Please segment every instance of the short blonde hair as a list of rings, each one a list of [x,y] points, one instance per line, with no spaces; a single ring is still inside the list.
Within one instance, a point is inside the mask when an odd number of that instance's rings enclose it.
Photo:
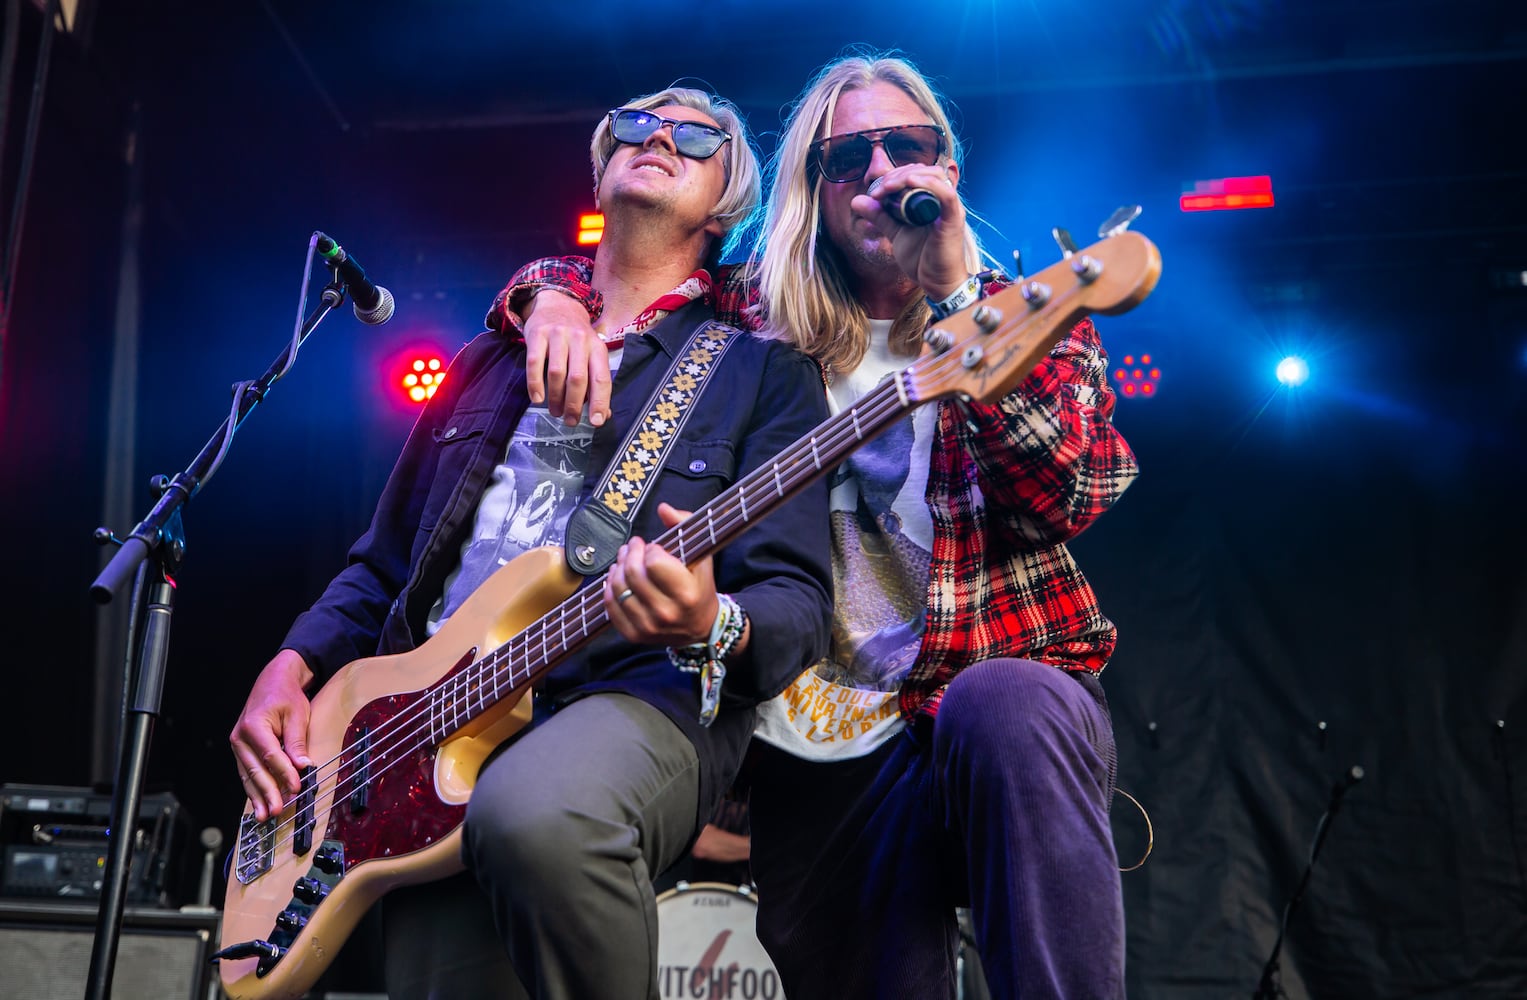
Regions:
[[[762,174],[753,140],[740,111],[729,100],[695,88],[672,86],[664,90],[629,101],[620,107],[648,110],[673,105],[685,107],[708,114],[731,138],[717,154],[724,157],[725,187],[712,215],[722,223],[725,241],[713,256],[717,257],[731,249],[734,242],[747,228],[744,224],[757,212],[761,199]],[[597,196],[605,169],[620,143],[611,134],[609,115],[600,120],[593,134],[591,148],[595,192]]]
[[[900,56],[862,49],[824,65],[794,104],[770,168],[771,190],[754,257],[764,309],[773,335],[790,341],[825,365],[844,372],[854,369],[862,359],[868,345],[868,316],[850,287],[841,252],[823,236],[819,192],[822,179],[810,165],[811,146],[828,135],[839,94],[885,82],[900,88],[944,131],[949,146],[946,161],[960,162],[961,146],[939,96],[919,70]],[[931,315],[923,296],[914,295],[893,324],[890,344],[897,353],[914,356]],[[982,270],[982,251],[973,233],[967,227],[965,256],[970,273]]]

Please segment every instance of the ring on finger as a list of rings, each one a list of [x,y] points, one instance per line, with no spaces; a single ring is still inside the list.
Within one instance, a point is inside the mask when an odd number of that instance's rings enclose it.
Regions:
[[[617,595],[616,599],[618,603],[623,603],[634,595],[632,588],[626,588]]]

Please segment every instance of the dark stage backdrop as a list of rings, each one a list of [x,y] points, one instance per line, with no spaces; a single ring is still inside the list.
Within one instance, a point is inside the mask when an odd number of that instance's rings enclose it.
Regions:
[[[1068,119],[1048,123],[1044,140],[1008,127],[1011,102],[977,94],[961,100],[963,127],[974,140],[965,179],[998,256],[1018,245],[1032,263],[1054,259],[1044,228],[1058,223],[1083,236],[1121,200],[1141,200],[1167,266],[1159,290],[1133,314],[1099,321],[1113,356],[1152,351],[1164,372],[1157,399],[1122,401],[1117,418],[1144,470],[1124,500],[1074,546],[1122,637],[1105,679],[1120,745],[1120,784],[1146,807],[1156,843],[1147,865],[1125,876],[1131,998],[1250,997],[1337,780],[1356,764],[1367,776],[1346,794],[1285,943],[1281,974],[1292,998],[1527,996],[1527,579],[1520,496],[1527,485],[1527,294],[1491,284],[1491,267],[1527,267],[1521,155],[1499,142],[1488,109],[1459,98],[1448,118],[1418,118],[1423,96],[1512,91],[1508,67],[1393,72],[1376,82],[1361,75],[1114,89],[1068,95]],[[587,120],[505,129],[355,129],[343,134],[291,67],[268,75],[211,44],[179,53],[175,73],[148,71],[152,53],[93,61],[57,49],[12,325],[0,368],[0,522],[6,526],[7,711],[0,732],[0,781],[80,785],[105,776],[92,766],[94,704],[96,616],[85,595],[99,557],[88,536],[102,517],[108,378],[127,176],[122,153],[132,97],[142,100],[143,267],[133,514],[148,510],[147,475],[183,469],[224,416],[231,382],[260,374],[290,334],[308,233],[331,231],[399,298],[399,318],[375,331],[344,315],[328,320],[237,439],[226,465],[190,508],[163,715],[156,730],[149,787],[174,792],[199,822],[231,833],[241,804],[225,740],[249,683],[364,527],[411,416],[380,397],[379,369],[420,343],[450,354],[476,332],[491,296],[514,266],[541,253],[571,251],[571,215],[588,207]],[[1189,220],[1176,212],[1176,191],[1205,164],[1240,174],[1272,148],[1286,157],[1277,210]],[[1316,375],[1301,393],[1277,389],[1268,374],[1282,351],[1308,353]],[[1122,797],[1115,803],[1115,838],[1126,863],[1145,849],[1145,821]],[[763,131],[794,81],[774,101],[746,109]],[[1472,187],[1413,181],[1424,175],[1480,177]],[[603,103],[669,81],[630,81]]]

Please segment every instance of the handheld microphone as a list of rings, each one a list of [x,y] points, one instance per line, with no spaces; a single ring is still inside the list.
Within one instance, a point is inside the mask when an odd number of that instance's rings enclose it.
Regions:
[[[319,253],[335,272],[351,295],[356,317],[363,322],[372,325],[379,325],[386,322],[392,317],[395,307],[394,297],[389,290],[372,282],[358,263],[333,239],[319,231],[316,246]]]
[[[941,216],[941,206],[936,196],[922,188],[911,188],[883,199],[881,203],[883,210],[901,225],[918,226],[929,225]]]

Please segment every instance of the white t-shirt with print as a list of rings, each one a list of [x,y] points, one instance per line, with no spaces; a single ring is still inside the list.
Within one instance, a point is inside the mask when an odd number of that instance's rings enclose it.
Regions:
[[[925,499],[929,460],[936,423],[936,407],[917,408],[877,438],[857,449],[830,477],[830,498],[835,607],[830,655],[797,678],[780,696],[760,706],[757,737],[801,758],[817,760],[844,759],[866,755],[902,729],[896,696],[919,650],[924,630],[933,527]],[[845,410],[885,378],[910,364],[913,359],[891,354],[888,345],[891,320],[871,320],[869,352],[853,372],[836,376],[829,392],[829,409],[835,414]]]

